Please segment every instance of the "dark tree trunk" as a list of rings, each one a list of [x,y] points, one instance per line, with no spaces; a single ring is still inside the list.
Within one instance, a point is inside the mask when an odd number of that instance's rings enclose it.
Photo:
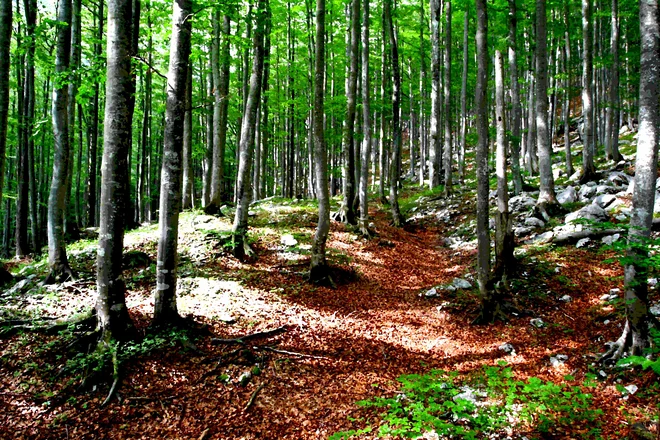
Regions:
[[[386,31],[388,36],[390,46],[392,66],[392,147],[390,166],[389,198],[392,221],[395,226],[401,226],[404,221],[400,212],[398,201],[398,189],[400,182],[400,170],[402,143],[402,131],[400,118],[401,96],[401,79],[399,61],[399,55],[397,38],[395,32],[392,19],[391,0],[384,0],[383,7]]]
[[[360,212],[359,227],[362,235],[369,236],[369,232],[368,225],[369,221],[368,208],[368,193],[369,161],[371,153],[372,134],[370,100],[369,53],[370,53],[369,40],[370,13],[369,0],[363,0],[362,44],[362,67],[361,92],[362,90],[363,138],[361,152],[361,164],[359,188],[359,200]]]
[[[611,48],[612,62],[610,75],[609,104],[607,108],[606,126],[605,133],[605,146],[607,157],[616,162],[620,161],[622,158],[618,147],[620,111],[619,86],[619,23],[618,0],[612,0],[611,35]]]
[[[628,248],[624,270],[625,300],[627,321],[622,335],[603,357],[604,361],[617,361],[627,350],[632,355],[643,355],[645,350],[649,345],[649,312],[648,287],[649,249],[648,242],[653,218],[658,154],[658,145],[660,141],[660,17],[657,0],[640,0],[640,16],[641,50],[639,100],[639,125],[632,212],[628,241]]]
[[[462,71],[461,94],[461,120],[460,143],[458,171],[459,180],[462,182],[464,178],[465,164],[466,137],[467,131],[467,84],[468,70],[469,26],[469,14],[468,3],[465,3],[463,37],[463,52]]]
[[[192,157],[192,142],[193,138],[192,127],[192,69],[189,65],[186,84],[185,102],[184,100],[185,111],[183,133],[183,176],[182,199],[182,209],[194,209],[193,194],[193,180]]]
[[[10,54],[13,10],[11,0],[0,0],[0,202],[1,204],[4,184],[7,128],[8,115],[9,109],[10,65]]]
[[[314,80],[314,115],[313,119],[314,127],[314,170],[316,177],[316,193],[318,198],[319,212],[319,219],[312,246],[309,278],[311,282],[323,284],[332,283],[326,258],[326,246],[330,225],[330,212],[328,187],[327,156],[324,129],[324,99],[325,89],[324,85],[325,71],[325,0],[316,0],[316,36]]]
[[[172,20],[173,25],[170,43],[170,57],[167,81],[167,97],[163,154],[161,174],[159,231],[157,277],[153,323],[157,326],[174,325],[180,318],[177,307],[176,296],[178,253],[178,226],[181,207],[182,173],[182,156],[184,124],[186,102],[185,97],[191,47],[191,21],[189,16],[192,12],[192,0],[174,0]]]
[[[99,327],[103,333],[101,341],[107,344],[113,339],[124,340],[132,337],[133,327],[125,302],[125,286],[122,275],[122,262],[124,229],[127,219],[133,213],[127,210],[128,205],[127,200],[129,189],[126,184],[128,169],[128,154],[130,150],[133,114],[130,103],[133,87],[131,83],[131,39],[133,23],[132,0],[109,0],[108,5],[108,35],[106,96],[104,130],[104,146],[101,170],[100,223],[97,263],[97,284],[98,296],[96,306]]]
[[[244,116],[242,120],[239,150],[239,165],[237,177],[237,203],[233,226],[234,248],[234,253],[237,258],[242,259],[252,254],[247,242],[248,214],[251,192],[251,175],[250,171],[256,131],[257,113],[261,99],[261,92],[263,77],[264,51],[264,36],[266,27],[266,21],[270,19],[268,0],[259,0],[256,18],[257,22],[253,38],[253,59],[248,92]]]
[[[70,144],[67,109],[68,105],[68,91],[65,85],[60,82],[55,84],[54,89],[52,107],[52,119],[54,138],[54,149],[53,172],[48,207],[48,218],[47,227],[50,274],[45,281],[50,283],[61,281],[74,276],[68,264],[64,238],[63,228],[67,202],[67,186],[70,155]],[[71,0],[61,0],[59,10],[56,52],[55,71],[60,78],[68,74],[69,68],[71,40],[71,21],[72,17]]]
[[[360,0],[351,0],[350,15],[349,38],[350,42],[348,50],[348,69],[346,80],[346,93],[347,103],[343,137],[343,183],[342,220],[348,224],[356,224],[356,214],[354,209],[355,187],[355,128],[357,96],[358,62],[359,32],[359,22]]]
[[[508,58],[511,89],[511,140],[510,144],[511,158],[511,169],[514,186],[514,194],[521,194],[523,185],[520,166],[521,134],[521,126],[522,118],[520,88],[518,77],[517,46],[517,15],[516,0],[508,0],[509,7],[508,26]]]

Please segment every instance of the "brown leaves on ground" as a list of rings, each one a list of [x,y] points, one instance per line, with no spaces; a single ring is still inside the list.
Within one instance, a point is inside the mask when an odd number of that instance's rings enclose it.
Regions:
[[[569,373],[580,382],[606,341],[615,339],[621,330],[622,314],[600,302],[600,296],[621,284],[621,270],[617,264],[603,264],[604,255],[568,247],[535,256],[533,249],[518,269],[519,278],[510,295],[523,314],[507,323],[471,327],[478,300],[472,291],[445,292],[430,300],[419,294],[474,271],[475,252],[453,250],[442,245],[443,230],[430,226],[402,229],[390,227],[383,214],[374,214],[378,237],[367,241],[334,222],[328,245],[337,288],[316,287],[305,282],[305,260],[286,260],[277,240],[265,236],[254,245],[260,258],[254,264],[242,264],[205,242],[204,234],[182,236],[182,246],[201,252],[217,252],[211,259],[191,255],[189,266],[183,266],[179,297],[181,308],[209,326],[214,337],[227,339],[283,326],[288,330],[275,336],[251,339],[243,344],[211,344],[211,337],[198,338],[195,350],[177,345],[124,364],[118,398],[100,409],[109,385],[91,391],[75,393],[63,404],[51,409],[48,404],[54,385],[39,372],[43,362],[64,363],[55,352],[40,348],[45,338],[31,333],[0,340],[2,359],[0,383],[0,438],[237,439],[323,439],[337,431],[360,427],[348,419],[362,414],[355,401],[394,392],[398,375],[444,369],[469,374],[504,359],[520,379],[532,376],[560,382]],[[595,390],[595,401],[604,411],[603,437],[619,438],[654,399],[653,393],[640,393],[623,401],[611,378]],[[128,300],[133,318],[142,329],[148,324],[152,299],[144,275],[134,283]],[[548,357],[560,353],[570,356],[565,365],[551,368]],[[549,325],[541,330],[529,325],[530,317],[540,317]],[[497,348],[507,341],[515,346],[516,355],[506,355]],[[556,433],[555,438],[571,438],[584,428],[576,426],[573,432]],[[237,322],[231,325],[218,321],[219,315],[228,315]],[[238,384],[241,374],[253,374],[245,386]],[[640,387],[648,385],[648,376],[637,376]],[[569,293],[573,300],[565,304],[557,299]],[[300,230],[311,235],[311,225]],[[91,285],[86,295],[95,295]]]

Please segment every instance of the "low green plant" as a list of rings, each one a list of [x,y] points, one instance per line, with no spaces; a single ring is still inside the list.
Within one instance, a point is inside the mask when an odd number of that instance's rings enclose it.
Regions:
[[[507,430],[547,432],[559,425],[570,426],[575,424],[588,422],[593,428],[585,435],[589,438],[597,438],[599,434],[599,417],[602,411],[593,407],[592,396],[584,390],[595,385],[594,377],[589,377],[580,387],[546,381],[533,377],[525,381],[514,380],[512,369],[503,363],[497,366],[488,366],[470,381],[461,380],[457,372],[434,370],[428,373],[401,376],[398,380],[401,384],[400,392],[392,397],[378,397],[358,402],[358,406],[377,409],[381,412],[372,423],[367,422],[364,428],[336,433],[331,436],[332,440],[344,439],[376,430],[377,437],[390,437],[415,438],[433,430],[440,438],[451,438],[476,439]],[[567,376],[566,381],[574,381],[573,377]]]
[[[632,356],[619,360],[617,364],[619,366],[640,366],[644,370],[650,369],[660,376],[660,330],[655,328],[650,328],[651,343],[651,347],[649,348],[647,356]]]

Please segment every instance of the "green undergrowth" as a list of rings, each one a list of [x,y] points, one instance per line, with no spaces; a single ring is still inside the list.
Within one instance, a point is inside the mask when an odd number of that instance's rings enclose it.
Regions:
[[[366,408],[369,415],[359,420],[351,420],[364,425],[358,429],[335,433],[329,439],[334,440],[353,438],[368,433],[381,437],[416,438],[433,431],[441,438],[477,439],[500,433],[508,434],[525,432],[533,438],[537,435],[543,438],[570,426],[581,424],[590,428],[582,434],[583,438],[600,438],[600,418],[602,411],[594,406],[592,395],[587,391],[595,386],[595,376],[590,376],[580,385],[547,381],[534,377],[524,380],[515,380],[511,367],[502,362],[497,366],[488,366],[470,378],[461,378],[458,372],[433,370],[425,374],[404,375],[399,378],[400,391],[390,397],[377,397],[357,402],[358,406]],[[574,377],[566,376],[566,382],[574,382]]]

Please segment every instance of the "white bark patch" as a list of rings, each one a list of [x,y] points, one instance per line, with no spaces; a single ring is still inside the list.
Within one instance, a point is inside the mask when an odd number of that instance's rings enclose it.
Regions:
[[[157,290],[161,291],[169,289],[170,286],[167,284],[163,283],[159,283],[158,285],[157,283]]]

